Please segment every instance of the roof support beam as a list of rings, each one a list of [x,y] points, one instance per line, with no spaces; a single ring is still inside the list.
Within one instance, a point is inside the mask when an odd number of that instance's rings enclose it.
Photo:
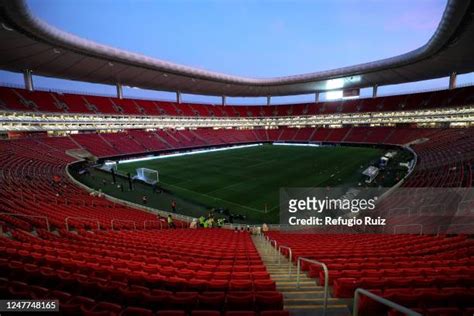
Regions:
[[[451,90],[456,88],[457,84],[457,74],[456,72],[452,72],[449,79],[449,89]]]
[[[374,98],[375,98],[379,95],[377,95],[378,91],[378,86],[376,83],[373,87],[372,96]]]
[[[119,99],[123,99],[123,89],[122,84],[118,83],[116,84],[116,88],[117,98]]]
[[[182,100],[181,96],[181,92],[177,91],[179,92],[176,92],[176,103],[180,104]]]
[[[271,96],[267,96],[267,106],[270,106],[271,104]]]
[[[315,95],[315,103],[318,103],[320,98],[320,92],[316,92]]]
[[[222,106],[225,106],[226,104],[226,96],[222,96]]]
[[[34,87],[32,75],[32,71],[29,69],[25,69],[23,72],[24,81],[25,89],[29,91],[34,91]]]

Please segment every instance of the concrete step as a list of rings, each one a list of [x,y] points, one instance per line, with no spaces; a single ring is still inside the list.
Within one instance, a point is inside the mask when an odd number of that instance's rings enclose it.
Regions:
[[[285,300],[287,298],[291,299],[304,298],[319,298],[324,296],[324,291],[323,289],[317,290],[307,290],[301,289],[300,291],[288,292],[288,291],[284,293]]]
[[[269,247],[267,242],[262,242],[260,239],[254,238],[254,243],[271,278],[275,281],[277,290],[283,294],[284,298],[284,308],[290,311],[291,316],[323,316],[324,294],[324,287],[317,285],[316,279],[310,278],[304,273],[300,273],[300,281],[299,288],[296,287],[296,266],[292,264],[292,272],[290,276],[289,271],[289,263],[288,259],[280,255],[275,255],[274,252],[268,252]],[[335,298],[329,298],[326,316],[350,316],[351,314],[345,302]],[[280,257],[280,263],[277,261]]]
[[[318,290],[322,289],[322,287],[315,285],[300,285],[300,288],[296,288],[296,285],[281,285],[281,286],[277,284],[276,289],[283,292],[293,292],[301,290],[307,290],[305,291],[314,290]]]
[[[276,282],[278,286],[279,285],[295,285],[296,287],[297,283],[296,280],[292,281],[280,281]],[[301,285],[299,286],[306,285],[317,285],[315,281],[314,280],[310,280],[306,281],[300,280],[299,284]]]
[[[307,305],[295,306],[287,307],[285,304],[284,309],[289,311],[291,316],[324,316],[323,310],[323,306],[315,305]],[[326,316],[351,316],[351,312],[349,310],[346,305],[340,304],[332,304],[327,306]]]
[[[286,298],[285,301],[285,305],[289,306],[300,305],[323,305],[324,301],[324,297],[318,297],[316,298]],[[328,298],[328,305],[332,303],[338,302],[338,299],[334,298]]]
[[[279,282],[291,281],[295,281],[296,283],[296,277],[289,277],[283,276],[285,277],[275,276],[271,276],[271,279],[278,283]],[[300,282],[308,281],[317,282],[313,279],[309,278],[300,278]]]

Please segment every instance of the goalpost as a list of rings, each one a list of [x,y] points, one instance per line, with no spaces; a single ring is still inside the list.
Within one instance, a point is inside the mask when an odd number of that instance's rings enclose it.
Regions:
[[[137,175],[136,178],[149,184],[155,184],[159,182],[159,174],[157,170],[150,169],[146,168],[137,168],[136,171]]]

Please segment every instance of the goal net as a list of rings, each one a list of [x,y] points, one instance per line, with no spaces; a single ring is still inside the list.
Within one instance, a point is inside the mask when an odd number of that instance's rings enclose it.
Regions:
[[[159,175],[158,171],[152,169],[144,168],[137,168],[136,170],[136,174],[137,174],[136,178],[149,184],[154,184],[158,182],[159,182]]]

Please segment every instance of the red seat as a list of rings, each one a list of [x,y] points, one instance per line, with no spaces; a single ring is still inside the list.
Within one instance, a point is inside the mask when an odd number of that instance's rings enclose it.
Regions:
[[[165,291],[152,291],[152,292],[148,294],[148,293],[143,294],[142,298],[142,302],[153,310],[163,310],[168,308],[168,304],[170,296],[171,296],[171,292]]]
[[[225,293],[223,292],[204,292],[206,293],[202,293],[198,296],[199,308],[199,309],[204,310],[219,310],[219,311],[223,309],[225,302]]]
[[[225,280],[213,280],[209,282],[208,287],[208,291],[227,291],[227,290],[229,287],[229,282]]]
[[[255,280],[254,283],[255,291],[274,291],[276,290],[276,286],[275,281],[271,280]]]
[[[59,308],[60,312],[69,315],[82,315],[82,311],[83,309],[88,310],[92,309],[95,305],[95,301],[89,298],[78,296],[72,298],[69,302],[61,304],[59,304]]]
[[[212,310],[194,310],[196,311],[192,311],[191,316],[220,316],[221,314],[221,312],[220,311]]]
[[[259,311],[272,310],[282,310],[283,308],[283,296],[282,294],[278,292],[273,292],[275,293],[269,293],[263,294],[257,293],[255,297],[256,305],[256,306]]]
[[[232,293],[227,295],[227,298],[226,309],[229,310],[243,311],[248,310],[254,310],[254,298],[253,294],[244,292],[242,293]]]
[[[161,311],[157,312],[157,316],[185,316],[186,314],[186,312],[181,310],[168,310],[164,311]]]
[[[168,300],[168,303],[172,309],[177,309],[175,310],[181,309],[186,311],[190,311],[196,307],[197,305],[198,294],[195,292],[176,292],[175,294],[170,296]]]
[[[430,308],[425,310],[424,315],[427,316],[458,316],[462,314],[462,312],[460,309],[452,307],[447,307],[443,308]]]
[[[119,305],[107,302],[99,302],[90,310],[87,309],[83,307],[81,309],[84,316],[103,316],[114,315],[118,315],[122,309],[123,308]]]
[[[225,316],[255,316],[257,315],[256,312],[252,311],[227,311],[225,314]]]
[[[288,316],[290,315],[289,311],[283,310],[267,310],[269,311],[264,311],[260,312],[260,316]]]
[[[151,310],[143,308],[135,307],[126,307],[120,314],[120,316],[153,316],[153,312]],[[183,316],[184,316],[184,311],[182,315]],[[170,316],[172,315],[168,315],[166,316]]]
[[[252,281],[244,280],[232,280],[230,283],[230,290],[233,291],[250,291],[253,289],[253,285]]]

